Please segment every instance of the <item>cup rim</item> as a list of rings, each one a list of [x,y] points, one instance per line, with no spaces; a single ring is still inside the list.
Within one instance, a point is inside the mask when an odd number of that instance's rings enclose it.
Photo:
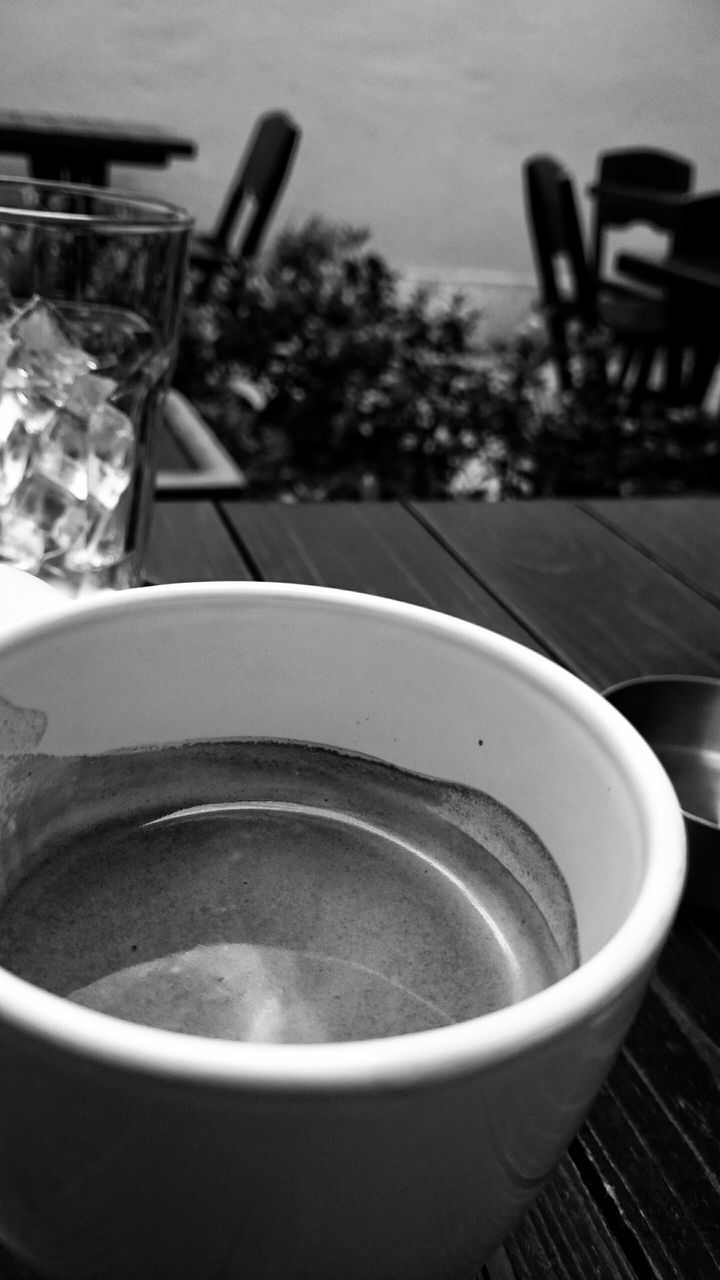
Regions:
[[[427,1031],[363,1041],[295,1045],[234,1042],[141,1026],[76,1005],[0,968],[0,1019],[20,1033],[51,1042],[59,1050],[108,1067],[204,1088],[314,1094],[394,1088],[437,1081],[481,1069],[528,1051],[607,1009],[613,999],[645,977],[660,950],[679,905],[686,874],[685,827],[675,792],[657,757],[634,727],[598,692],[553,661],[519,643],[480,626],[425,607],[359,592],[287,582],[229,582],[167,584],[107,593],[48,616],[16,622],[0,636],[0,654],[33,640],[70,632],[103,614],[120,610],[127,616],[150,607],[191,604],[194,609],[244,597],[331,604],[348,609],[370,610],[403,623],[414,622],[460,644],[483,648],[522,670],[526,677],[554,690],[595,736],[605,742],[636,787],[636,801],[648,859],[635,901],[622,924],[600,950],[559,981],[520,1002],[467,1021]]]
[[[112,187],[100,187],[84,184],[45,180],[13,175],[2,175],[0,179],[0,221],[18,225],[56,225],[88,230],[116,229],[126,234],[171,233],[183,232],[192,229],[195,219],[180,206],[165,200]],[[106,201],[108,206],[123,204],[127,209],[137,211],[137,216],[120,221],[110,213],[76,213],[42,209],[30,209],[4,203],[3,188],[20,189],[28,187],[56,193],[65,192],[74,196],[89,196],[98,201]]]

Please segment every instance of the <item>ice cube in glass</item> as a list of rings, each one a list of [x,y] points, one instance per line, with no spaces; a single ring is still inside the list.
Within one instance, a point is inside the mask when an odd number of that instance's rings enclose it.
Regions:
[[[88,489],[91,496],[103,507],[110,510],[116,507],[121,496],[128,486],[132,475],[135,447],[135,434],[132,420],[112,404],[104,403],[92,414],[89,423]]]
[[[25,427],[23,407],[13,392],[0,392],[0,506],[5,505],[20,484],[25,474],[30,454],[31,442]]]
[[[70,493],[77,501],[84,501],[88,494],[88,474],[89,440],[87,424],[65,410],[58,410],[38,443],[34,461],[34,471]]]

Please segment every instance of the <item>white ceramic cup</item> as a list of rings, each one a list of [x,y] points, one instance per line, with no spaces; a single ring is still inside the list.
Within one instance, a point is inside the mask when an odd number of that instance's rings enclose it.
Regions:
[[[4,756],[25,750],[67,755],[202,738],[267,737],[316,742],[376,756],[411,770],[478,787],[505,803],[534,828],[564,871],[578,916],[581,966],[542,993],[473,1021],[415,1034],[353,1043],[302,1045],[244,1044],[183,1035],[128,1023],[76,1006],[0,969],[0,1241],[39,1275],[59,1280],[288,1280],[458,1280],[473,1274],[513,1227],[576,1132],[626,1034],[680,900],[685,866],[683,819],[674,793],[655,756],[628,723],[595,692],[534,652],[470,624],[402,603],[321,588],[245,583],[160,587],[121,593],[9,629],[0,640],[0,740]]]

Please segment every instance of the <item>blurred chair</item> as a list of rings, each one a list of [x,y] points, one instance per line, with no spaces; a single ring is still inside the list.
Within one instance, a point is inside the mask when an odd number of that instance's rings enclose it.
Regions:
[[[720,359],[720,192],[715,191],[687,199],[677,220],[670,255],[659,261],[628,252],[619,256],[617,266],[628,277],[664,291],[667,335],[667,395],[673,404],[699,405],[705,397]]]
[[[660,149],[632,147],[601,152],[597,157],[596,176],[590,191],[593,198],[592,231],[593,260],[597,279],[605,279],[608,233],[638,223],[643,224],[663,233],[672,233],[683,204],[682,198],[692,190],[695,177],[695,168],[692,162],[682,156]]]
[[[665,313],[662,301],[630,290],[609,285],[598,288],[594,271],[589,261],[573,180],[563,165],[552,156],[535,155],[523,163],[523,182],[526,214],[539,287],[540,304],[548,329],[553,357],[561,386],[566,390],[573,386],[569,336],[574,325],[590,336],[604,326],[619,357],[618,368],[612,379],[607,363],[602,370],[610,383],[629,392],[629,412],[636,412],[646,393],[652,365],[664,336]]]
[[[195,235],[190,250],[190,267],[208,281],[217,269],[229,260],[255,256],[290,171],[302,131],[287,113],[275,111],[259,116],[213,229],[209,233]]]

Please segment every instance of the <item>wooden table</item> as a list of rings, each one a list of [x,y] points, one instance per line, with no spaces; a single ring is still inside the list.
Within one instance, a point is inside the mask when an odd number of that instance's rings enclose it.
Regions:
[[[720,676],[720,498],[683,499],[447,503],[286,505],[203,499],[157,501],[147,573],[152,581],[270,579],[335,586],[397,598],[451,613],[523,642],[567,666],[597,689],[642,674],[685,673]],[[607,1083],[576,1140],[524,1221],[480,1275],[489,1280],[696,1280],[720,1275],[720,916],[683,906],[635,1025]],[[20,1275],[8,1268],[2,1280]]]
[[[720,498],[604,500],[586,502],[354,504],[297,505],[199,501],[157,502],[148,574],[156,581],[203,579],[269,579],[323,584],[390,596],[449,612],[517,639],[561,662],[598,689],[641,674],[686,673],[720,676]],[[720,1275],[720,918],[683,907],[629,1042],[576,1142],[527,1218],[485,1272],[494,1280],[678,1280]]]
[[[59,180],[96,185],[107,185],[110,165],[115,164],[138,166],[166,167],[172,157],[192,158],[196,153],[196,142],[152,124],[104,119],[20,112],[0,112],[0,154],[18,154],[28,157],[31,175],[39,179]]]

